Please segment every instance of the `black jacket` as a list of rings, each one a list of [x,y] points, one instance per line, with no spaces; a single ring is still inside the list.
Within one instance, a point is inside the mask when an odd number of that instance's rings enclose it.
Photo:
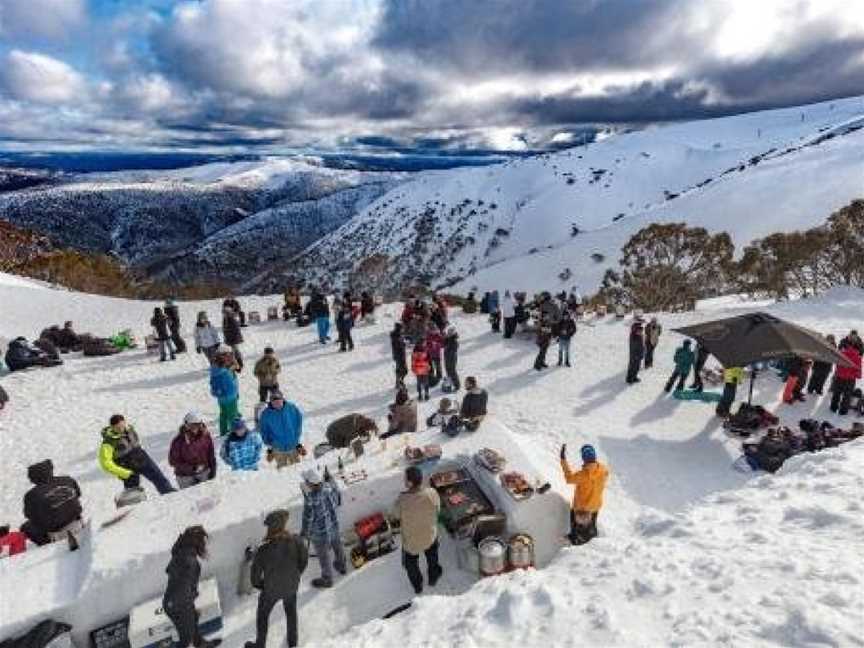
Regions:
[[[406,363],[406,346],[402,332],[393,330],[390,334],[391,349],[393,360],[398,363]]]
[[[326,299],[321,295],[313,295],[307,305],[305,310],[307,315],[312,319],[325,318],[329,318],[329,308]]]
[[[262,596],[280,598],[296,594],[300,582],[300,578],[308,563],[308,552],[305,544],[296,536],[286,534],[266,541],[256,552],[251,571],[251,581],[254,587],[262,591]]]
[[[642,334],[632,331],[629,340],[629,350],[631,358],[642,358],[644,355],[644,338]]]
[[[225,343],[230,346],[234,346],[244,343],[239,321],[236,315],[232,313],[225,313],[223,316],[223,335]]]
[[[444,337],[443,350],[445,363],[451,364],[455,364],[459,347],[458,334],[456,335],[452,335]]]
[[[176,305],[173,305],[164,307],[164,312],[167,319],[169,327],[173,330],[179,330],[180,326],[180,321],[179,310]]]
[[[201,569],[199,561],[194,549],[178,540],[172,549],[172,557],[166,569],[168,576],[168,582],[164,596],[162,601],[170,601],[173,608],[194,607],[194,602],[198,595],[198,585]]]
[[[40,351],[29,346],[25,340],[15,339],[9,343],[5,358],[5,361],[10,371],[15,371],[25,369],[32,366],[45,365],[48,361],[47,355]]]
[[[170,339],[170,335],[168,329],[168,318],[163,314],[152,316],[150,323],[156,331],[157,339],[163,341]]]
[[[77,483],[73,478],[66,476],[54,476],[45,482],[36,485],[27,492],[24,497],[24,515],[36,527],[47,532],[51,532],[59,530],[80,517],[82,512],[80,501],[81,492]]]
[[[487,411],[488,393],[484,390],[478,389],[467,392],[461,405],[460,416],[464,418],[473,418],[486,415]]]
[[[560,321],[557,328],[557,336],[566,340],[569,340],[575,334],[577,329],[575,321],[571,318],[567,318]]]

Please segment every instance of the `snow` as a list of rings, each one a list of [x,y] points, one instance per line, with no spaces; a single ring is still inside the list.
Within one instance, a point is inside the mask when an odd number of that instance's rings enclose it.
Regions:
[[[596,290],[606,269],[617,265],[622,245],[638,230],[654,222],[684,222],[713,231],[728,231],[739,251],[749,242],[767,234],[822,224],[833,211],[864,195],[862,151],[864,143],[864,97],[852,98],[817,104],[657,127],[614,135],[590,145],[481,168],[459,169],[423,174],[389,192],[301,255],[306,273],[323,282],[346,280],[345,256],[354,267],[373,254],[390,255],[392,283],[429,274],[432,285],[452,285],[451,291],[464,293],[473,288],[485,291],[506,283],[510,288],[529,290],[539,285],[561,290],[578,284],[585,293]],[[559,279],[559,274],[569,268],[573,279]],[[355,244],[346,250],[346,239]]]
[[[328,592],[316,592],[307,582],[319,574],[316,560],[311,562],[299,595],[301,644],[319,646],[636,645],[861,646],[864,617],[864,527],[860,497],[864,486],[864,444],[860,440],[836,449],[792,459],[775,475],[739,473],[731,468],[741,445],[721,432],[709,405],[673,400],[661,394],[679,338],[671,328],[753,308],[746,300],[714,300],[701,312],[659,316],[664,327],[655,364],[637,387],[624,386],[627,323],[610,318],[581,325],[573,343],[574,368],[532,372],[533,341],[493,336],[483,316],[452,315],[461,337],[460,375],[476,375],[490,394],[490,416],[476,436],[464,435],[452,441],[426,430],[413,435],[412,443],[442,442],[447,460],[482,444],[500,448],[528,475],[552,482],[552,491],[536,499],[523,522],[549,550],[538,569],[480,580],[457,568],[452,546],[441,545],[446,572],[443,582],[414,600],[413,608],[385,622],[382,614],[413,596],[395,553],[352,572]],[[161,498],[154,494],[116,526],[94,531],[75,554],[58,544],[0,562],[0,638],[49,613],[73,621],[79,647],[89,630],[161,592],[170,544],[184,525],[202,523],[212,534],[211,553],[203,574],[217,576],[226,618],[225,647],[237,648],[254,635],[255,598],[237,598],[234,592],[241,549],[264,532],[260,521],[270,507],[288,506],[297,525],[299,473],[316,461],[278,472],[266,464],[258,474],[232,474],[222,466],[215,482]],[[215,418],[204,359],[192,353],[165,364],[139,350],[104,358],[68,357],[64,367],[10,374],[1,379],[12,400],[0,416],[0,452],[4,486],[0,495],[0,518],[18,524],[28,464],[51,456],[58,471],[78,478],[94,528],[111,515],[119,484],[95,465],[100,430],[113,412],[124,412],[168,475],[167,447],[187,409]],[[309,449],[322,439],[325,425],[344,413],[359,411],[382,421],[393,392],[388,337],[398,307],[384,306],[375,325],[355,329],[356,352],[343,354],[316,344],[313,331],[276,322],[245,328],[243,352],[250,362],[272,344],[283,363],[282,388],[306,413],[304,441]],[[79,330],[105,334],[130,326],[143,339],[153,304],[45,289],[0,274],[0,338],[34,334],[50,323],[73,319]],[[557,450],[564,441],[575,463],[581,443],[592,442],[612,472],[598,538],[583,547],[554,549],[556,534],[566,528],[565,509],[571,493],[560,475]],[[389,505],[400,486],[400,439],[390,439],[385,450],[375,443],[363,461],[372,478],[347,491],[343,528],[354,518]],[[824,332],[843,334],[864,319],[864,292],[840,288],[819,298],[768,306],[768,311]],[[757,383],[756,397],[790,425],[811,416],[848,425],[850,420],[831,416],[821,399],[791,406],[778,406],[779,382],[766,376]],[[241,406],[248,417],[256,397],[256,383],[247,369],[241,376]],[[217,317],[217,301],[180,304],[187,329],[198,309]],[[271,617],[271,647],[284,642],[284,622],[280,611]],[[276,297],[241,298],[246,309],[264,312]],[[421,408],[421,420],[437,403],[437,395]]]

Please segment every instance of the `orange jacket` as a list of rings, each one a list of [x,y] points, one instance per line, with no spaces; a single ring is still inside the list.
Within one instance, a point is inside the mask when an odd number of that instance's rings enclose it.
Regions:
[[[566,460],[562,458],[561,465],[566,482],[576,486],[572,504],[572,510],[583,512],[598,512],[602,506],[605,487],[609,476],[609,472],[606,466],[598,462],[584,464],[582,469],[574,472],[570,468]]]
[[[426,351],[414,351],[412,354],[412,371],[415,375],[422,376],[430,374],[430,363],[428,355]]]

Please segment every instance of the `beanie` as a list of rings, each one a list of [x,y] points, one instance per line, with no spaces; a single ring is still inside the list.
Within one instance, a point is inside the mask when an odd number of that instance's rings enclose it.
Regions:
[[[583,463],[588,463],[596,461],[597,457],[595,448],[591,444],[587,444],[582,446],[581,451],[581,455]]]

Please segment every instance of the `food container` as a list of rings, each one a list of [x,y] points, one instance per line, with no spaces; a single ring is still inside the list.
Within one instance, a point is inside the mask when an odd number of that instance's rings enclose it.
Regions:
[[[506,567],[506,560],[507,548],[503,540],[497,537],[489,537],[480,542],[478,547],[480,572],[482,576],[490,576],[499,574],[504,572]]]
[[[522,569],[534,566],[535,562],[534,543],[533,538],[527,534],[516,534],[511,538],[508,547],[509,563],[510,567],[516,569]]]

